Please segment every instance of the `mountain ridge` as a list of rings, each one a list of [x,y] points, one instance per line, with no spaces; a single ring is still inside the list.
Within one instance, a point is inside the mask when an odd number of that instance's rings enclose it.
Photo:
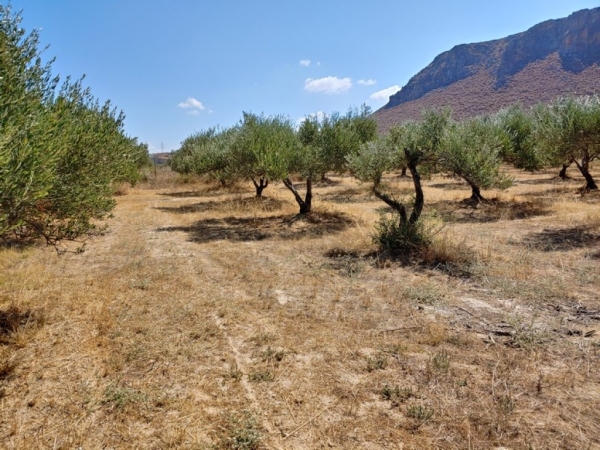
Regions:
[[[450,106],[459,118],[494,112],[515,102],[528,106],[540,102],[550,101],[557,96],[571,94],[591,94],[600,92],[600,7],[575,12],[565,18],[548,20],[533,26],[526,31],[495,40],[469,44],[460,44],[439,55],[426,67],[410,79],[400,91],[390,97],[389,102],[373,114],[382,129],[405,120],[418,118],[422,109]]]

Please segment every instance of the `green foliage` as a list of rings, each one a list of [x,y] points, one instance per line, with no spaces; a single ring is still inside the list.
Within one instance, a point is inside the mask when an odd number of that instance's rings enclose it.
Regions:
[[[493,187],[504,188],[510,186],[511,181],[507,176],[500,172],[500,167],[502,163],[501,153],[504,134],[502,129],[493,121],[485,117],[481,117],[453,124],[447,127],[440,144],[437,157],[439,166],[446,171],[465,180],[473,190],[473,195],[480,197],[479,190]]]
[[[105,217],[115,204],[111,197],[118,183],[125,181],[133,183],[139,179],[139,168],[148,162],[147,146],[125,136],[123,130],[124,114],[118,113],[108,102],[101,107],[87,89],[83,89],[81,81],[73,83],[68,79],[57,94],[58,78],[51,75],[51,62],[43,66],[38,48],[38,35],[36,31],[26,35],[20,26],[21,16],[13,13],[9,7],[0,6],[0,238],[25,240],[43,237],[50,243],[66,238],[73,238],[94,229],[93,220]]]
[[[251,412],[245,410],[239,415],[233,415],[229,418],[228,423],[220,440],[218,448],[233,450],[255,450],[260,448],[262,439],[260,430],[258,420]]]
[[[60,156],[60,148],[52,143],[52,137],[45,125],[49,115],[45,107],[58,81],[50,77],[49,65],[42,65],[37,49],[38,43],[38,35],[36,30],[27,36],[20,26],[21,19],[19,15],[12,15],[11,8],[0,5],[0,213],[0,237],[25,227],[28,218],[37,213],[38,203],[47,196],[54,182],[56,164]],[[46,142],[50,144],[43,153],[37,146],[37,142]]]
[[[548,152],[552,163],[557,165],[575,163],[586,180],[588,189],[598,189],[589,172],[589,166],[590,162],[600,157],[600,96],[586,96],[584,97],[568,97],[559,99],[548,106],[539,106],[535,111],[536,124],[535,136],[540,146]]]
[[[280,180],[288,176],[289,172],[297,165],[297,152],[299,144],[292,121],[284,116],[260,116],[250,113],[244,113],[240,134],[234,144],[234,159],[236,166],[243,176],[249,178],[262,178],[272,180]]]
[[[364,182],[371,182],[377,188],[380,184],[384,173],[400,168],[404,162],[403,154],[394,146],[389,135],[379,137],[373,141],[362,144],[357,152],[349,155],[346,158],[348,168],[356,178]]]
[[[535,111],[537,122],[536,137],[555,159],[556,164],[566,162],[572,159],[580,159],[586,153],[597,158],[600,152],[600,96],[586,96],[584,97],[568,97],[559,99],[547,106],[539,106]]]
[[[410,121],[392,128],[390,131],[392,141],[395,146],[402,149],[404,153],[404,163],[408,166],[419,167],[419,171],[421,175],[429,175],[438,171],[437,161],[438,151],[446,129],[451,122],[451,111],[447,109],[437,111],[430,110],[422,112],[422,119],[419,121]]]
[[[309,146],[315,149],[310,152],[312,160],[312,169],[323,175],[329,171],[340,173],[347,171],[346,161],[349,156],[358,153],[361,145],[376,138],[377,126],[375,121],[370,115],[371,111],[367,106],[363,105],[360,110],[351,108],[345,116],[335,113],[326,116],[321,120],[314,116],[306,118],[302,123],[298,131],[299,140],[305,146]]]
[[[434,413],[434,409],[426,406],[420,405],[412,405],[407,408],[406,413],[407,417],[414,419],[421,424],[428,421],[433,417]]]
[[[204,146],[208,144],[211,138],[215,136],[216,132],[215,127],[210,129],[193,134],[185,139],[178,150],[174,152],[169,162],[170,168],[176,172],[186,175],[195,174],[202,174],[209,170],[211,165],[207,163],[211,158],[208,156],[202,155]]]
[[[431,237],[429,231],[425,226],[422,221],[412,222],[399,220],[397,214],[381,215],[376,227],[376,231],[373,237],[374,243],[377,244],[380,250],[392,256],[407,256],[417,253],[426,247],[431,243]]]
[[[403,402],[411,398],[416,396],[411,387],[401,387],[397,385],[393,386],[387,384],[381,389],[380,394],[383,400],[387,400],[391,402],[392,406],[399,406]]]
[[[525,111],[518,105],[514,105],[498,112],[491,119],[502,131],[502,135],[499,136],[501,145],[501,156],[504,161],[519,168],[531,171],[542,169],[548,165],[548,156],[539,145],[536,145],[534,134],[535,123],[531,112]]]

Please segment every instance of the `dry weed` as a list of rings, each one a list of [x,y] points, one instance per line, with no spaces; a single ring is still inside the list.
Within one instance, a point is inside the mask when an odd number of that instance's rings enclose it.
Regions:
[[[315,216],[309,219],[295,219],[297,207],[287,189],[272,183],[261,200],[255,200],[249,182],[227,190],[194,178],[182,182],[166,169],[161,168],[120,198],[106,235],[89,240],[85,253],[58,256],[50,249],[0,249],[0,441],[5,448],[213,448],[232,449],[281,448],[409,448],[594,448],[600,445],[600,368],[599,317],[600,258],[595,257],[600,220],[594,195],[581,196],[574,185],[556,184],[551,173],[532,174],[510,171],[517,183],[505,193],[486,193],[495,201],[474,210],[460,202],[469,192],[454,180],[435,178],[425,183],[426,213],[443,217],[446,225],[415,264],[374,263],[371,238],[381,205],[351,178],[332,176],[329,183],[315,187]],[[409,192],[410,180],[388,178],[395,190]]]

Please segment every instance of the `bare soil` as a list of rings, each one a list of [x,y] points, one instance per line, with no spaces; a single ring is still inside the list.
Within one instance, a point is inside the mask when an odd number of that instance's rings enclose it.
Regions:
[[[378,254],[371,238],[384,205],[351,177],[335,177],[316,187],[315,212],[308,218],[297,217],[294,199],[283,186],[269,186],[262,201],[254,199],[251,183],[229,191],[199,182],[180,184],[161,167],[158,177],[120,197],[106,234],[88,240],[82,254],[73,243],[60,257],[52,248],[0,249],[0,447],[8,449],[317,449],[501,449],[600,449],[600,194],[579,192],[584,180],[558,181],[553,171],[534,174],[512,171],[516,184],[505,192],[485,192],[491,202],[475,207],[462,201],[471,191],[457,179],[436,178],[425,182],[425,221],[436,234],[431,252],[404,263]],[[410,194],[411,179],[388,177],[393,191]]]

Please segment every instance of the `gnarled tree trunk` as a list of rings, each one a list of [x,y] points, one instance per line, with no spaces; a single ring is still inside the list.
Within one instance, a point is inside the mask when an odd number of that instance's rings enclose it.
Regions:
[[[577,160],[574,161],[581,173],[584,177],[586,181],[585,190],[597,190],[598,187],[593,178],[589,172],[589,167],[590,159],[589,155],[586,154],[582,159],[581,165]]]
[[[416,165],[409,163],[407,167],[410,171],[412,176],[415,192],[415,199],[410,217],[408,216],[405,205],[386,194],[378,190],[378,182],[374,186],[373,191],[376,197],[383,201],[400,215],[400,226],[413,225],[417,223],[420,217],[424,204],[424,195],[419,174]]]
[[[567,168],[572,164],[570,163],[566,164],[563,164],[558,176],[563,180],[567,180],[568,178],[567,174],[566,173]]]
[[[469,200],[474,203],[486,202],[486,200],[482,195],[478,186],[472,183],[469,183],[470,186],[472,191],[472,194]]]
[[[259,183],[256,182],[256,181],[252,176],[251,179],[255,187],[256,191],[256,197],[258,198],[262,197],[262,193],[264,189],[268,187],[269,182],[267,178],[261,177],[260,176]]]
[[[293,193],[294,197],[300,208],[299,214],[306,214],[310,213],[312,204],[312,178],[308,177],[306,180],[306,192],[304,200],[295,188],[290,178],[285,178],[283,181],[284,185]]]
[[[415,164],[409,161],[408,168],[412,176],[415,192],[415,199],[414,203],[413,210],[409,219],[409,224],[414,224],[418,221],[422,211],[424,204],[424,195],[421,184],[420,175]]]

